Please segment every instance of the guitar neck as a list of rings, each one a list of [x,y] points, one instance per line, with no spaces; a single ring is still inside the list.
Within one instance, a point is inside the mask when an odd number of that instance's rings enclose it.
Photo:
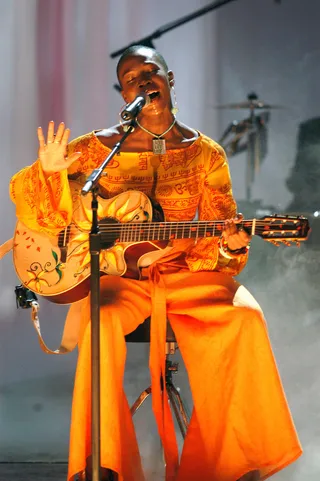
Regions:
[[[112,226],[112,235],[114,236],[116,230],[119,242],[136,242],[158,240],[185,239],[190,238],[219,237],[224,227],[224,221],[200,221],[178,222],[155,222],[137,223],[117,224]],[[254,228],[256,219],[243,221],[237,225],[245,229],[249,234],[255,235]],[[105,229],[102,229],[104,236],[109,232]]]
[[[101,225],[100,231],[105,242],[138,242],[196,238],[215,237],[220,237],[225,225],[225,220],[219,220],[215,221],[198,221],[176,222],[145,222],[123,223],[114,223],[105,225]],[[248,234],[252,236],[256,235],[266,240],[281,242],[297,240],[301,241],[306,239],[310,229],[307,218],[287,215],[283,216],[277,214],[273,216],[266,216],[262,218],[256,218],[249,220],[243,220],[237,223],[237,226],[245,230]]]

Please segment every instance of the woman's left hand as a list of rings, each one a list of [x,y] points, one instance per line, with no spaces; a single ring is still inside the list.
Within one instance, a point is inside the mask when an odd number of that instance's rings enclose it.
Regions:
[[[229,219],[225,221],[224,228],[222,232],[222,236],[227,243],[228,247],[231,251],[237,250],[248,246],[252,237],[241,227],[238,227],[238,223],[242,222],[243,217],[241,215],[237,218],[233,219]]]

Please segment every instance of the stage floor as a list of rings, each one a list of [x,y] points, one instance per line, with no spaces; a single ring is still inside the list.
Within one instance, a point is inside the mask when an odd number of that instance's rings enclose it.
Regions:
[[[67,473],[67,464],[49,463],[0,463],[0,481],[62,481],[66,481]]]

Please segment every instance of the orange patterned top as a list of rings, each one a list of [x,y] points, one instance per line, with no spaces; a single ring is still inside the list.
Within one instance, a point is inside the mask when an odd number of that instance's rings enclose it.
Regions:
[[[100,179],[101,191],[104,197],[110,198],[126,190],[139,190],[156,200],[162,207],[167,221],[192,221],[198,212],[199,220],[215,220],[233,218],[236,213],[236,204],[233,197],[228,163],[223,149],[207,136],[200,134],[196,141],[186,148],[170,150],[164,155],[155,155],[151,152],[126,153],[122,152],[114,157],[106,169],[107,175]],[[16,205],[17,218],[32,229],[51,235],[55,235],[72,221],[72,200],[69,187],[68,179],[84,178],[106,158],[111,149],[103,145],[94,132],[75,138],[68,146],[68,153],[82,152],[82,156],[67,170],[53,175],[46,180],[43,174],[39,160],[14,175],[10,183],[10,197]],[[221,255],[218,246],[218,239],[209,237],[196,241],[191,239],[183,244],[183,249],[187,252],[186,261],[191,271],[210,270],[218,270],[234,275],[238,274],[246,264],[247,254],[231,259]]]

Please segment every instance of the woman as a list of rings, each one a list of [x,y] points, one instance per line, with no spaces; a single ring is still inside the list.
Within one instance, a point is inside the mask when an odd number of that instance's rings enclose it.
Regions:
[[[123,388],[123,377],[125,361],[125,335],[131,332],[151,314],[150,366],[152,382],[153,408],[164,449],[167,481],[251,481],[267,478],[293,461],[302,453],[278,374],[261,310],[249,293],[233,279],[246,264],[250,237],[246,231],[237,228],[236,205],[233,199],[228,165],[222,148],[212,140],[177,120],[174,115],[171,94],[175,78],[159,52],[142,46],[136,46],[127,50],[119,60],[117,72],[124,100],[128,104],[140,94],[146,95],[149,101],[138,116],[135,130],[126,140],[119,155],[114,158],[100,182],[100,194],[109,199],[123,192],[141,191],[160,203],[167,221],[182,222],[192,220],[198,210],[200,220],[225,220],[221,237],[174,240],[162,258],[142,268],[142,279],[138,281],[122,277],[104,276],[101,280],[101,461],[107,480],[109,468],[125,481],[143,481],[144,477],[132,421]],[[34,164],[15,175],[11,182],[11,196],[16,205],[18,218],[32,229],[55,235],[74,219],[69,179],[81,180],[99,165],[124,133],[125,124],[83,135],[68,144],[69,131],[60,123],[55,136],[53,121],[48,128],[47,141],[39,127],[39,158]],[[73,480],[83,469],[90,480],[90,333],[89,302],[86,298],[82,307],[79,353],[73,400],[68,480]],[[172,325],[188,372],[194,407],[179,466],[177,446],[172,419],[166,396],[161,393],[160,378],[164,371],[166,315]]]

